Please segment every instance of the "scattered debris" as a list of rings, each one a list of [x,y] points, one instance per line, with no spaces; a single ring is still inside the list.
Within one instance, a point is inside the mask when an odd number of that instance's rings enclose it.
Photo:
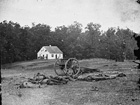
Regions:
[[[90,75],[83,78],[78,78],[78,80],[87,81],[97,81],[102,80],[115,79],[117,77],[112,77],[105,75],[100,74],[96,75],[92,74],[94,75]]]
[[[94,69],[83,67],[80,68],[80,74],[79,72],[80,76],[82,74],[88,73],[101,72],[99,69]]]
[[[43,86],[41,85],[59,85],[66,84],[69,80],[70,82],[70,78],[68,77],[60,77],[56,76],[56,77],[51,76],[47,77],[45,75],[38,73],[32,78],[28,78],[28,80],[23,82],[24,83],[21,83],[19,87],[22,88],[39,88]]]
[[[97,81],[102,80],[115,79],[117,77],[122,77],[127,76],[123,73],[120,73],[112,75],[102,74],[104,73],[100,73],[98,74],[93,74],[83,75],[85,76],[82,75],[78,77],[78,80],[87,81]]]
[[[98,91],[99,90],[98,87],[93,87],[92,85],[91,90],[92,91]]]
[[[139,98],[138,98],[134,98],[130,100],[135,101],[139,100]]]
[[[28,82],[23,82],[20,86],[20,88],[36,88],[40,87],[40,84],[35,84],[31,82],[30,82],[26,81]]]
[[[123,73],[119,73],[114,75],[109,75],[102,73],[97,70],[93,71],[100,72],[98,73],[93,73],[89,72],[92,70],[88,68],[87,68],[83,70],[87,70],[87,72],[81,72],[84,74],[77,77],[71,76],[48,76],[48,77],[43,74],[38,73],[33,76],[35,77],[31,78],[28,78],[27,81],[23,81],[20,85],[19,87],[22,88],[38,88],[49,85],[60,85],[67,84],[69,80],[70,81],[74,81],[78,80],[83,81],[90,81],[88,82],[95,81],[106,80],[111,79],[115,79],[117,77],[122,77],[127,76]],[[96,90],[98,89],[93,89]]]
[[[119,77],[125,77],[127,75],[123,73],[120,73],[116,76]]]

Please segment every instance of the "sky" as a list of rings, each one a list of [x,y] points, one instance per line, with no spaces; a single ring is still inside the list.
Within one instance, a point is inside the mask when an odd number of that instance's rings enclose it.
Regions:
[[[87,24],[91,22],[100,24],[102,26],[101,29],[106,31],[109,27],[113,27],[128,28],[132,30],[137,33],[140,33],[140,5],[135,1],[137,0],[0,0],[0,22],[4,21],[4,20],[16,22],[20,24],[22,26],[29,25],[27,26],[32,26],[32,23],[38,24],[38,23],[50,25],[52,27],[52,31],[55,27],[64,25],[67,26],[73,24],[75,20],[76,21],[82,24],[84,29],[87,25]]]

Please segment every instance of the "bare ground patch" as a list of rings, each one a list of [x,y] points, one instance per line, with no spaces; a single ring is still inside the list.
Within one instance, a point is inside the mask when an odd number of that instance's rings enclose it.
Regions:
[[[30,63],[31,66],[28,65],[28,67],[34,67],[32,68],[46,66],[46,68],[42,69],[24,69],[20,70],[16,68],[16,69],[11,68],[6,70],[2,69],[2,104],[5,105],[32,105],[30,104],[37,105],[139,105],[140,101],[140,93],[139,89],[137,85],[138,76],[137,69],[133,69],[136,65],[134,63],[130,62],[126,62],[120,63],[112,61],[108,61],[100,59],[95,59],[97,60],[88,60],[80,61],[80,64],[82,64],[82,66],[93,68],[98,68],[105,72],[118,71],[123,71],[128,75],[125,77],[118,77],[115,79],[99,81],[98,82],[92,81],[93,82],[80,81],[68,82],[68,84],[64,85],[53,85],[51,86],[49,85],[45,87],[41,88],[26,88],[20,89],[15,85],[18,83],[25,80],[26,78],[31,77],[36,73],[38,72],[43,73],[46,75],[55,75],[55,74],[51,65],[48,69],[46,65],[49,65],[48,66],[53,62],[46,64],[48,63],[44,63],[34,64]],[[24,64],[26,63],[25,61]]]

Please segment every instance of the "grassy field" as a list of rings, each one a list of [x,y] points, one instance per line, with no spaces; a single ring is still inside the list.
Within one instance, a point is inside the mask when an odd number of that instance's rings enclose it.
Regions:
[[[140,91],[137,82],[139,77],[139,73],[137,69],[136,68],[137,64],[136,64],[131,61],[120,62],[116,62],[111,60],[101,59],[88,59],[86,60],[81,60],[79,61],[80,65],[80,67],[86,67],[91,68],[98,69],[106,73],[118,72],[122,72],[127,75],[125,76],[127,77],[118,77],[115,79],[88,82],[86,81],[71,81],[64,85],[48,85],[47,87],[41,88],[17,88],[16,84],[21,82],[30,77],[30,78],[34,76],[34,74],[38,73],[38,72],[43,74],[47,76],[51,76],[50,75],[54,76],[56,75],[54,71],[53,66],[55,61],[53,60],[50,61],[46,60],[36,60],[24,62],[19,62],[11,64],[3,65],[1,70],[2,82],[2,92],[1,90],[2,96],[2,105],[139,105],[140,101]]]

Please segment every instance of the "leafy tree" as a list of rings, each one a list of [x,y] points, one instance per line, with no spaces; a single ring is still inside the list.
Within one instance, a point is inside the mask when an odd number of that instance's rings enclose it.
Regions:
[[[133,32],[129,29],[119,29],[118,27],[116,34],[118,38],[118,43],[120,46],[120,50],[123,54],[124,59],[135,59],[134,53],[134,49],[137,49],[137,45],[135,39],[133,37]]]
[[[27,27],[29,26],[22,27],[17,23],[15,23],[11,21],[7,22],[8,21],[4,21],[0,23],[0,29],[1,47],[0,45],[1,53],[1,60],[2,64],[7,63],[11,63],[17,61],[29,60],[36,59],[37,53],[40,49],[42,46],[53,45],[57,46],[63,51],[64,55],[65,58],[75,57],[79,59],[94,58],[101,58],[112,59],[120,61],[122,61],[125,59],[135,59],[134,52],[135,49],[137,49],[137,44],[133,36],[134,32],[129,29],[111,28],[109,28],[106,32],[102,33],[101,33],[100,29],[101,25],[99,24],[95,24],[91,23],[87,24],[86,31],[82,33],[82,24],[75,22],[67,27],[63,25],[64,26],[60,26],[56,27],[54,31],[51,31],[51,27],[47,25],[43,24],[32,24],[32,27]]]
[[[91,57],[99,57],[99,52],[100,38],[101,33],[100,30],[101,25],[99,24],[93,24],[92,22],[88,24],[87,25],[86,29],[87,29],[85,33],[86,35],[86,40],[87,44],[85,46],[85,50],[86,48],[85,53],[89,53],[88,54],[87,56],[90,58]]]

